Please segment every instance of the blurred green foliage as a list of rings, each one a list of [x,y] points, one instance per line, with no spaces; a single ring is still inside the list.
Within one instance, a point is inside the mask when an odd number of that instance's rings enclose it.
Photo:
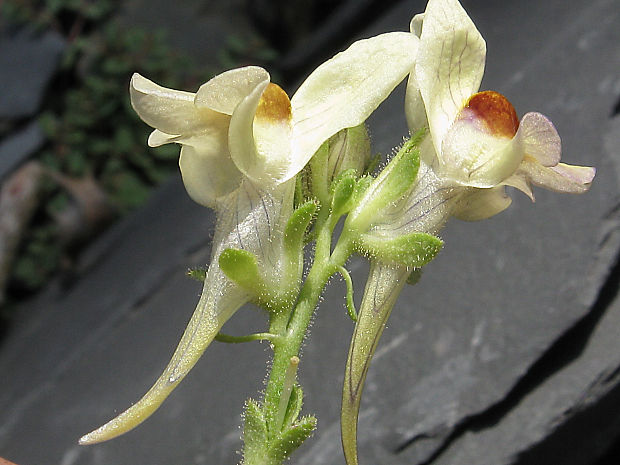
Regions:
[[[35,157],[47,168],[73,178],[91,177],[103,188],[118,216],[143,204],[152,189],[177,169],[178,147],[172,144],[154,149],[146,147],[146,140],[151,129],[141,122],[130,106],[128,88],[131,74],[136,71],[165,86],[193,90],[218,71],[203,69],[187,57],[170,48],[161,32],[140,29],[119,24],[111,14],[120,6],[120,1],[54,0],[5,0],[0,3],[0,13],[5,23],[15,27],[25,26],[41,30],[54,29],[66,38],[67,44],[60,67],[48,90],[39,119],[49,142]],[[12,275],[8,298],[33,292],[43,286],[60,266],[66,254],[59,240],[55,219],[71,203],[70,195],[51,180],[45,184],[41,195],[42,203],[25,235]]]

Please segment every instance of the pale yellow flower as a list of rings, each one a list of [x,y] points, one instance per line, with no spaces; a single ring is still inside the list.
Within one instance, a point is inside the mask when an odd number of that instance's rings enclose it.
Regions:
[[[181,144],[180,167],[185,186],[190,196],[199,203],[216,209],[218,214],[211,261],[199,303],[169,364],[150,390],[134,405],[106,424],[81,438],[80,444],[91,444],[111,439],[132,429],[151,415],[188,373],[225,323],[252,295],[225,276],[217,263],[221,254],[226,248],[241,249],[254,255],[262,277],[277,289],[279,282],[288,283],[292,279],[280,279],[287,265],[282,247],[284,226],[291,215],[294,179],[325,140],[343,129],[360,125],[406,76],[415,59],[418,38],[408,33],[396,32],[358,41],[317,68],[300,87],[291,100],[279,86],[270,82],[269,74],[261,68],[252,66],[228,71],[213,78],[193,93],[164,88],[137,74],[131,80],[130,92],[133,107],[145,122],[155,128],[148,140],[151,147],[173,142]]]
[[[379,191],[390,175],[387,168],[368,189],[359,206],[351,212],[349,224],[367,225],[366,235],[387,241],[403,235],[417,232],[437,234],[451,216],[473,221],[488,218],[506,209],[512,201],[505,191],[505,186],[515,186],[533,199],[532,184],[559,192],[580,193],[587,191],[595,175],[595,168],[560,164],[561,141],[550,119],[539,113],[528,113],[519,120],[511,103],[501,94],[491,91],[478,92],[485,66],[486,44],[473,23],[457,0],[429,0],[425,13],[415,16],[411,22],[411,34],[420,38],[417,58],[408,80],[405,109],[409,127],[412,133],[421,128],[428,128],[429,134],[420,145],[420,164],[417,176],[408,193],[399,200],[380,210],[371,208],[375,191]],[[344,454],[348,465],[357,465],[357,420],[364,383],[371,359],[396,299],[412,270],[402,264],[385,262],[373,259],[347,361],[344,379],[341,421]]]
[[[486,51],[485,41],[457,0],[429,0],[425,14],[416,15],[411,22],[411,32],[420,38],[419,52],[407,86],[406,111],[409,126],[412,131],[428,126],[434,150],[423,151],[424,161],[432,166],[438,177],[457,185],[483,189],[470,194],[468,207],[462,216],[467,219],[482,219],[507,208],[511,203],[501,186],[510,185],[523,191],[533,199],[531,184],[560,192],[579,193],[587,191],[595,173],[594,168],[560,164],[561,142],[556,130],[550,120],[540,113],[527,113],[519,120],[512,104],[502,94],[491,91],[478,92],[484,71]],[[484,204],[492,203],[495,208],[484,212]],[[482,210],[476,207],[476,198],[480,198]]]

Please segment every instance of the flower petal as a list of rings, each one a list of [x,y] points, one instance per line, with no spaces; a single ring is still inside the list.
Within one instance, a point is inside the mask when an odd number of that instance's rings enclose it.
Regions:
[[[223,325],[241,305],[248,300],[247,295],[236,286],[226,279],[222,272],[217,267],[212,265],[209,270],[205,282],[203,293],[196,309],[167,367],[149,391],[136,403],[115,418],[93,431],[83,436],[78,443],[83,445],[93,444],[109,440],[121,435],[133,429],[149,417],[178,385],[195,364]],[[218,261],[213,259],[212,264]]]
[[[514,187],[522,192],[530,198],[533,203],[535,200],[535,196],[528,175],[520,169],[516,173],[508,178],[502,182],[502,185]]]
[[[182,145],[179,163],[184,185],[190,197],[196,202],[202,205],[215,208],[217,204],[217,200],[238,188],[241,182],[242,175],[229,157],[221,157],[219,150],[222,146],[222,141],[214,137],[210,138],[203,137],[193,145]],[[223,144],[227,143],[224,138]]]
[[[410,32],[415,35],[419,38],[421,36],[423,21],[424,21],[425,13],[415,14],[414,16],[410,22]]]
[[[237,191],[222,202],[218,208],[221,213],[220,226],[224,231],[230,231],[223,248],[234,248],[246,250],[256,255],[264,278],[267,282],[272,279],[281,280],[282,254],[282,233],[285,227],[285,223],[291,216],[293,207],[294,181],[281,184],[269,189],[264,188],[258,184],[246,178]]]
[[[155,129],[149,136],[147,144],[151,147],[158,147],[165,144],[175,142],[182,136],[178,135],[168,134],[157,129]]]
[[[477,221],[489,218],[501,212],[510,206],[512,199],[507,195],[503,186],[489,189],[475,189],[461,198],[455,207],[453,212],[453,216],[464,221]]]
[[[416,73],[411,73],[408,78],[405,97],[405,111],[408,127],[411,133],[412,133],[424,127],[428,127],[428,120],[424,103],[415,74]]]
[[[411,133],[412,133],[424,127],[428,127],[428,121],[426,111],[415,72],[409,74],[406,90],[405,101],[405,110],[408,126]],[[417,14],[412,19],[410,23],[410,32],[420,38],[424,18],[424,14]]]
[[[270,192],[259,189],[246,179],[239,190],[230,196],[219,211],[210,266],[204,284],[203,293],[177,348],[165,370],[148,392],[134,405],[109,422],[80,439],[80,444],[93,444],[114,438],[136,427],[152,414],[190,371],[224,324],[249,299],[249,295],[226,277],[219,267],[218,259],[223,250],[230,248],[244,249],[254,253],[266,268],[273,268],[275,250],[281,242],[282,219],[291,215],[294,182],[287,183]],[[273,274],[277,275],[279,270],[275,269]]]
[[[540,113],[530,112],[522,117],[517,135],[522,138],[524,153],[534,158],[542,165],[548,167],[558,165],[561,155],[561,140],[554,126],[550,120]]]
[[[216,76],[200,87],[195,97],[195,104],[199,107],[206,107],[223,114],[232,115],[237,105],[261,83],[270,81],[270,77],[267,71],[262,68],[255,66],[248,66],[227,71]]]
[[[293,177],[302,169],[324,141],[342,129],[356,126],[364,122],[377,107],[405,77],[411,70],[417,53],[418,39],[413,34],[402,32],[393,32],[358,41],[317,68],[300,87],[291,100],[293,119],[294,154],[287,173],[283,176],[283,180]]]
[[[588,190],[595,175],[596,171],[593,167],[576,166],[560,163],[552,167],[545,167],[530,157],[526,157],[521,165],[520,170],[521,175],[526,177],[527,180],[533,184],[556,192],[567,193],[582,193]]]
[[[429,0],[423,20],[420,38],[420,46],[415,68],[415,74],[426,109],[431,132],[437,153],[441,154],[442,140],[456,116],[470,96],[478,90],[483,75],[486,50],[485,42],[473,23],[457,0]]]
[[[230,121],[229,142],[231,157],[241,172],[254,181],[263,185],[273,185],[283,181],[291,160],[291,125],[290,102],[285,92],[276,85],[268,82],[262,82],[246,97],[239,104],[235,110]]]
[[[185,134],[200,130],[203,124],[200,111],[194,105],[194,94],[162,87],[134,72],[130,82],[130,90],[131,104],[142,120],[151,126],[167,134]]]
[[[452,178],[456,183],[466,186],[485,188],[495,187],[512,175],[516,171],[524,156],[522,140],[518,135],[512,138],[500,137],[486,131],[479,120],[459,117],[451,126],[443,141],[443,151],[441,157],[441,168],[445,177]]]

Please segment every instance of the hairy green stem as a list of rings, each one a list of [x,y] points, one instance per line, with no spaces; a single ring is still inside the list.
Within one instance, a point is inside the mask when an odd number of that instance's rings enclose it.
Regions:
[[[352,240],[347,236],[341,236],[332,254],[331,251],[331,234],[330,221],[326,221],[321,224],[317,234],[314,261],[300,292],[296,305],[283,332],[279,331],[281,327],[281,320],[276,329],[271,324],[270,333],[276,333],[279,337],[279,343],[274,346],[274,356],[264,398],[264,409],[268,433],[271,438],[277,437],[282,427],[279,413],[281,402],[281,398],[284,394],[283,389],[287,371],[292,357],[298,357],[300,349],[315,308],[328,279],[341,268],[353,251]]]

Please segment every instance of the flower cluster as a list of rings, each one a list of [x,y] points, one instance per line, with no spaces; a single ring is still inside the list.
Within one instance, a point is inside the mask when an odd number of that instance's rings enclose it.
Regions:
[[[245,463],[280,463],[311,431],[315,422],[297,417],[301,408],[301,389],[294,380],[300,345],[323,287],[332,274],[341,273],[347,282],[350,314],[356,321],[345,372],[341,421],[344,450],[348,465],[357,464],[356,439],[358,409],[369,363],[398,294],[407,281],[416,280],[418,270],[437,255],[443,243],[435,236],[451,216],[470,221],[488,218],[506,209],[512,203],[505,186],[515,187],[533,199],[532,185],[567,193],[585,193],[594,177],[595,169],[560,163],[561,141],[551,121],[540,113],[528,113],[519,119],[513,105],[501,93],[479,89],[485,65],[486,43],[457,0],[429,0],[425,13],[413,17],[409,32],[392,32],[357,42],[316,69],[290,99],[262,68],[252,66],[228,71],[203,84],[195,94],[164,88],[135,73],[130,84],[131,103],[141,118],[155,129],[147,141],[152,146],[175,142],[181,145],[179,164],[183,180],[191,199],[218,212],[212,255],[201,299],[166,370],[142,399],[116,418],[80,439],[83,444],[100,442],[126,432],[147,418],[182,380],[226,322],[245,302],[254,302],[269,313],[269,331],[245,340],[268,339],[273,344],[274,361],[263,405],[250,400],[246,406]],[[369,143],[363,123],[381,102],[407,77],[405,113],[412,136],[376,177],[371,176]],[[353,308],[352,285],[343,264],[355,251],[369,258],[372,265],[359,312]],[[304,281],[304,246],[309,240],[316,239],[315,259]],[[331,238],[337,221],[347,217],[336,245]]]

